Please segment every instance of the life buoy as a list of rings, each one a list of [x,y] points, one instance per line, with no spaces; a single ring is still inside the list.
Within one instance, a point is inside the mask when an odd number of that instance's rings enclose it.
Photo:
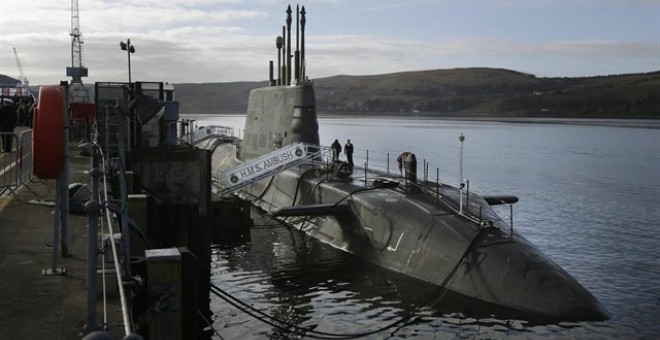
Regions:
[[[56,179],[60,177],[64,158],[64,96],[62,88],[58,86],[41,86],[39,92],[38,106],[34,109],[33,120],[32,145],[33,174],[42,179]]]

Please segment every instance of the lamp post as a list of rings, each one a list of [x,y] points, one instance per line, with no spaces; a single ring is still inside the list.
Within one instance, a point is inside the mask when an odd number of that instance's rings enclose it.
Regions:
[[[121,40],[120,45],[121,49],[127,51],[128,59],[128,67],[129,81],[129,85],[132,81],[131,80],[131,68],[130,55],[135,52],[134,46],[131,44],[130,39],[127,39],[126,43],[122,41]]]
[[[459,213],[463,215],[463,189],[465,185],[464,183],[463,170],[463,150],[465,138],[465,136],[461,133],[458,139],[460,143],[460,158],[459,156],[460,162],[459,170],[460,176],[459,180],[460,200],[460,209]]]

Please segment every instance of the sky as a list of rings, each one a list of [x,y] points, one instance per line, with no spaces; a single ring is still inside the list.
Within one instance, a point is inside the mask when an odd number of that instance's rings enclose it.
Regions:
[[[407,1],[375,0],[316,0],[297,3],[268,0],[78,0],[80,29],[83,42],[83,65],[90,70],[85,82],[128,82],[128,54],[120,49],[119,43],[130,39],[136,51],[131,56],[132,81],[164,81],[172,83],[199,83],[267,80],[269,60],[277,64],[276,37],[282,33],[287,5],[292,4],[295,19],[295,4],[304,6],[307,13],[305,35],[307,74],[311,79],[340,75],[374,75],[408,71],[473,67],[504,68],[533,74],[539,77],[575,77],[660,71],[660,0],[413,0]],[[66,78],[66,67],[71,66],[71,0],[0,0],[0,73],[16,78],[20,75],[14,54],[15,46],[25,76],[31,85],[57,84]]]

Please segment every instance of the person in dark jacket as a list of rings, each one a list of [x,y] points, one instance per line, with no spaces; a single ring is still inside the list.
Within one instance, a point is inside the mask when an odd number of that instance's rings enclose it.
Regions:
[[[342,148],[340,142],[339,144],[338,139],[335,139],[333,143],[331,144],[332,156],[332,161],[339,160],[339,156],[341,152]]]
[[[347,139],[347,142],[344,147],[344,152],[347,158],[347,162],[351,165],[352,168],[354,166],[353,159],[353,155],[354,149],[353,144],[352,144],[350,139]]]
[[[10,133],[15,129],[17,122],[17,116],[16,107],[13,103],[3,102],[0,108],[0,132],[4,134],[2,134],[2,147],[4,152],[11,152],[12,146],[13,137]]]

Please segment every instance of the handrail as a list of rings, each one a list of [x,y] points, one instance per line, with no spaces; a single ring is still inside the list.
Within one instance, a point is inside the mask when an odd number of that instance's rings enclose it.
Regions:
[[[122,272],[114,239],[111,243],[110,241],[117,282],[120,298],[125,335],[130,335],[132,332],[132,324],[128,314],[128,306],[126,300],[126,295],[124,291]],[[111,237],[114,233],[112,223],[110,209],[106,206],[106,217]],[[107,195],[108,189],[108,185],[106,176],[103,176],[104,192],[104,198],[107,203],[109,200]],[[105,161],[105,157],[101,157],[104,170],[106,166]],[[124,230],[125,234],[128,231]]]
[[[233,128],[225,126],[210,125],[210,126],[203,127],[193,131],[192,133],[186,134],[180,137],[178,141],[188,143],[192,145],[195,145],[202,141],[212,138],[235,138]]]
[[[113,212],[109,204],[110,200],[108,196],[109,188],[108,180],[106,175],[108,168],[106,156],[97,141],[98,137],[97,123],[94,123],[92,134],[92,158],[99,157],[101,169],[105,169],[102,172],[97,169],[90,170],[90,175],[95,178],[102,177],[103,193],[98,196],[102,196],[105,203],[101,205],[105,211],[105,216],[107,220],[107,224],[109,235],[114,238],[115,233],[112,218]],[[127,300],[127,296],[123,284],[124,280],[122,266],[119,257],[117,248],[114,239],[110,242],[114,268],[119,294],[124,330],[126,336],[133,334],[133,324],[129,314],[129,308]],[[97,260],[92,254],[88,254],[87,261],[91,261],[95,268]],[[88,228],[97,228],[96,224],[88,226]],[[91,240],[90,238],[89,242],[97,243],[97,239]],[[93,183],[93,192],[98,191]],[[95,305],[95,297],[93,301],[87,301]],[[96,325],[86,325],[92,329]],[[92,161],[93,165],[97,164],[94,158]],[[92,200],[99,198],[95,197],[92,193]],[[104,300],[107,293],[104,288]],[[105,277],[102,285],[105,287]],[[122,230],[126,234],[129,230]]]
[[[309,163],[321,159],[324,154],[328,154],[330,149],[326,147],[322,147],[318,145],[305,143],[297,143],[286,146],[222,172],[213,175],[213,181],[216,185],[218,195],[226,195],[258,181],[272,176],[286,169],[305,163]]]

